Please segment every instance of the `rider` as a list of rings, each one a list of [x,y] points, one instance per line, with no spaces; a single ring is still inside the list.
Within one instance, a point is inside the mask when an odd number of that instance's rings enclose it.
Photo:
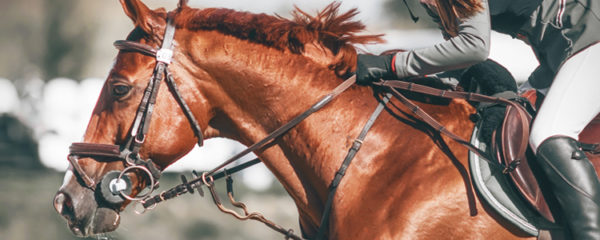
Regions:
[[[399,79],[464,68],[485,60],[489,56],[490,34],[491,29],[518,38],[531,45],[540,63],[526,82],[535,88],[548,91],[531,129],[529,141],[561,207],[560,211],[573,239],[600,239],[600,183],[592,165],[581,149],[578,140],[578,135],[593,118],[600,113],[600,79],[600,66],[600,5],[600,1],[560,0],[419,0],[443,31],[446,41],[427,48],[379,56],[359,54],[357,62],[357,82],[364,83],[385,79]]]

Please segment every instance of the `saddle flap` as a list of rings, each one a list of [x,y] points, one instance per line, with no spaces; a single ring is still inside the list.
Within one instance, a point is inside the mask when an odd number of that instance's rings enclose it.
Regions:
[[[516,187],[529,204],[535,208],[543,217],[552,222],[555,222],[551,212],[543,196],[542,192],[534,175],[529,165],[526,152],[528,147],[529,133],[529,128],[532,118],[530,114],[525,109],[519,105],[509,105],[506,109],[505,118],[499,133],[498,150],[499,159],[507,166],[517,166],[508,174]]]

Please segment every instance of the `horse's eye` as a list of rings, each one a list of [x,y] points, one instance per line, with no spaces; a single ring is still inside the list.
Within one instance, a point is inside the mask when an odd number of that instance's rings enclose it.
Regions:
[[[130,86],[126,85],[118,84],[120,85],[114,85],[112,89],[114,96],[118,97],[122,97],[128,94],[131,88]]]

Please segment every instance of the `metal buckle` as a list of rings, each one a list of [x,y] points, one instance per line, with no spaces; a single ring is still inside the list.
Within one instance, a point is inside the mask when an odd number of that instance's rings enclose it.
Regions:
[[[173,53],[173,51],[169,49],[166,49],[162,48],[156,52],[156,60],[163,63],[170,64],[172,59]]]
[[[522,160],[517,159],[513,161],[504,168],[502,172],[503,174],[507,174],[513,171],[520,165],[521,161]]]
[[[124,158],[126,166],[128,167],[137,165],[137,163],[140,158],[139,154],[133,153],[128,151],[124,154],[125,156]]]

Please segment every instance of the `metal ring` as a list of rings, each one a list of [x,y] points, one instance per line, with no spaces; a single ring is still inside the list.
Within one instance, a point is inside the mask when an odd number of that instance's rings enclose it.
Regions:
[[[150,191],[147,193],[140,196],[134,197],[129,196],[123,193],[123,190],[119,191],[119,192],[122,197],[131,201],[141,201],[145,199],[147,197],[154,191],[155,187],[155,183],[154,178],[151,173],[146,167],[138,165],[134,165],[126,168],[119,174],[118,179],[120,181],[124,174],[134,169],[139,169],[146,173],[148,176],[150,180]]]
[[[125,161],[128,167],[129,166],[135,166],[135,160],[139,159],[139,155],[137,154],[132,153],[134,152],[128,152],[125,157]]]
[[[208,187],[212,187],[213,182],[214,184],[214,179],[212,175],[209,176],[210,180],[210,183],[208,183],[207,179],[206,181],[206,176],[207,172],[203,172],[201,177],[204,184]]]
[[[155,203],[149,207],[148,208],[144,207],[143,208],[143,205],[145,201],[147,198],[140,201],[139,200],[139,205],[140,207],[141,205],[143,209],[140,212],[139,210],[134,208],[134,212],[139,215],[141,215],[145,213],[149,210],[153,210],[155,208],[157,204]],[[138,206],[137,204],[136,206]]]

